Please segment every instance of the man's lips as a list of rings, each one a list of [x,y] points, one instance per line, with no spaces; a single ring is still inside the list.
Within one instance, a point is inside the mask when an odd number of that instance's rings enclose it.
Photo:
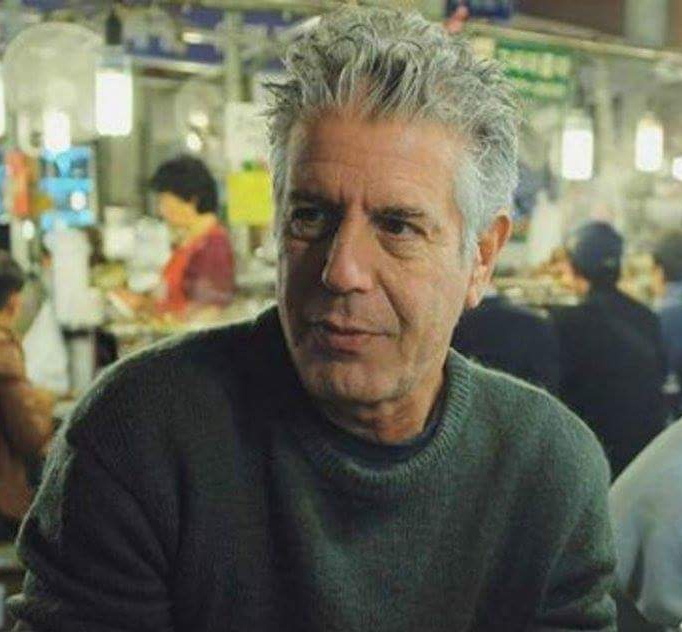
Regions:
[[[356,354],[363,350],[373,340],[388,334],[378,329],[364,324],[327,319],[321,319],[309,322],[315,344],[323,350],[348,354]]]

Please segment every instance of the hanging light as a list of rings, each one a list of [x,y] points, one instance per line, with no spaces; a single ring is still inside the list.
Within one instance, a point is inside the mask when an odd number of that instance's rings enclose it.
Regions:
[[[202,130],[208,128],[210,123],[209,115],[206,111],[199,109],[195,109],[189,114],[188,121],[191,126]]]
[[[567,180],[580,181],[588,180],[593,176],[594,162],[594,132],[591,118],[578,109],[568,115],[565,121],[562,135],[561,158],[561,169],[562,177]]]
[[[6,108],[5,101],[4,80],[3,73],[2,64],[0,64],[0,137],[4,136],[6,132]]]
[[[43,145],[45,150],[54,153],[59,153],[65,151],[71,147],[71,123],[68,115],[64,111],[52,109],[48,109],[43,112]]]
[[[672,174],[673,178],[679,181],[682,181],[682,156],[678,156],[673,159],[672,164]]]
[[[131,133],[133,122],[133,88],[132,67],[129,57],[125,55],[122,45],[122,25],[120,20],[113,9],[106,21],[106,45],[102,51],[96,72],[95,101],[95,109],[96,127],[99,134],[106,136],[125,136]]]
[[[186,137],[186,147],[193,153],[199,153],[202,151],[204,143],[200,135],[195,131],[190,131]]]
[[[662,124],[653,113],[647,112],[639,122],[636,130],[635,151],[635,166],[638,171],[653,173],[661,170],[663,164],[664,152],[664,133]]]

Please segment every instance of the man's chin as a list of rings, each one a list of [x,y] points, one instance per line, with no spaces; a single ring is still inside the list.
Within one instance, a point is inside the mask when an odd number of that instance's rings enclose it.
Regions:
[[[370,406],[397,397],[397,386],[384,376],[381,380],[377,379],[377,375],[382,375],[381,371],[370,371],[363,367],[354,366],[350,363],[336,366],[321,366],[317,363],[311,363],[306,365],[304,369],[299,371],[303,384],[310,396],[316,399],[341,404],[363,406]]]

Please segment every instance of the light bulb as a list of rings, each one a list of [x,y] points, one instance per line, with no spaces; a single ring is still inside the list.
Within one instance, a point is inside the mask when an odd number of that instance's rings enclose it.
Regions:
[[[189,150],[194,153],[200,153],[203,147],[203,142],[200,135],[196,132],[192,131],[187,134],[186,139],[186,145]]]
[[[131,134],[133,123],[133,80],[129,60],[120,52],[108,50],[103,55],[100,65],[96,72],[95,99],[95,109],[96,127],[98,134],[106,136],[125,136]]]
[[[664,152],[664,133],[663,128],[659,120],[651,113],[647,113],[642,118],[638,124],[636,133],[635,148],[635,166],[638,171],[653,173],[661,170],[663,164]]]
[[[561,172],[564,179],[576,181],[583,181],[588,180],[593,176],[594,160],[594,135],[592,121],[588,116],[579,111],[575,111],[568,116],[565,122],[562,135],[561,158]]]
[[[36,231],[35,224],[30,220],[24,220],[21,226],[21,231],[23,239],[27,241],[31,241],[35,237]]]
[[[673,159],[672,164],[672,177],[679,181],[682,181],[682,156],[678,156]]]
[[[58,110],[46,110],[43,114],[43,145],[46,150],[56,154],[65,151],[71,147],[71,123],[69,117],[65,112]]]
[[[71,193],[69,201],[71,208],[76,211],[84,211],[87,207],[88,199],[86,194],[82,191],[76,190]]]
[[[205,111],[201,110],[193,110],[189,115],[189,122],[191,126],[201,129],[206,129],[209,125],[209,116]]]

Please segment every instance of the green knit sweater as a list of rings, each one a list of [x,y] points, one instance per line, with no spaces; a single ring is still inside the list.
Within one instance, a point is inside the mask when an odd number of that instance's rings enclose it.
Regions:
[[[452,351],[447,361],[447,386],[441,414],[422,446],[408,451],[367,444],[334,428],[315,410],[295,376],[275,312],[268,312],[254,323],[200,333],[162,345],[117,366],[98,382],[59,437],[49,460],[45,482],[21,531],[19,552],[29,569],[24,594],[11,603],[11,611],[34,630],[43,631],[341,632],[430,632],[542,630],[614,630],[614,607],[608,595],[614,562],[606,506],[609,469],[595,438],[581,422],[546,393],[472,364]]]

